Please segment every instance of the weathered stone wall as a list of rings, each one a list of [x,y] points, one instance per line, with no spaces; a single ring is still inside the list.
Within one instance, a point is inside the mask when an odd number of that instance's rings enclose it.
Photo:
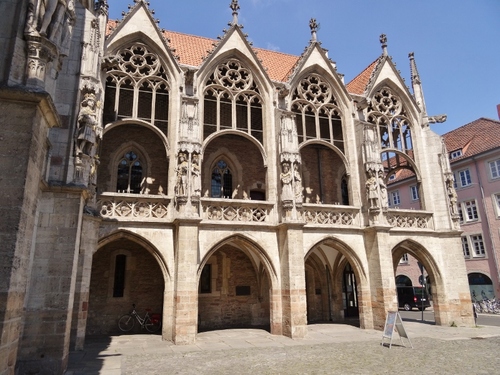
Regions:
[[[248,256],[240,250],[230,247],[223,247],[215,253],[217,268],[217,278],[215,289],[209,294],[199,294],[198,317],[199,330],[228,328],[233,327],[248,327],[255,326],[269,328],[269,290],[261,289],[256,271]],[[246,285],[250,290],[250,295],[236,295],[236,288]]]

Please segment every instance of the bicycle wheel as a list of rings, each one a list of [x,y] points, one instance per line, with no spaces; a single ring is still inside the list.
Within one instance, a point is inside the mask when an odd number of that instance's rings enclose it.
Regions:
[[[124,332],[128,332],[132,330],[134,326],[135,322],[134,316],[127,314],[125,315],[124,315],[119,319],[118,324],[119,329]]]
[[[161,320],[157,318],[153,319],[152,320],[150,316],[147,316],[144,325],[145,328],[148,332],[153,333],[157,332],[161,327]]]

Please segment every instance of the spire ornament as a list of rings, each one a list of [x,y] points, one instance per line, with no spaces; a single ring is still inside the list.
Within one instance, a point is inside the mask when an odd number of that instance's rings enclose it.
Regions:
[[[230,7],[233,12],[232,11],[233,18],[232,25],[237,25],[238,23],[238,11],[240,8],[239,3],[238,5],[238,0],[232,0]]]
[[[381,34],[379,39],[380,41],[383,52],[383,56],[387,56],[388,55],[387,48],[387,36],[385,34]]]
[[[319,24],[317,23],[315,18],[311,18],[309,24],[309,26],[311,30],[312,39],[311,40],[312,42],[316,42],[317,40],[317,31],[319,28]]]

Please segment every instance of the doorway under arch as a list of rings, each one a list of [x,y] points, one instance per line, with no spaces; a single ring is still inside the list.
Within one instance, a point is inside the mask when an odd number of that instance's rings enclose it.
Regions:
[[[244,246],[238,246],[237,241],[223,244],[206,258],[199,273],[198,308],[198,332],[205,331],[232,328],[258,328],[270,331],[270,316],[271,312],[270,293],[271,285],[268,273],[264,265],[256,255]]]
[[[153,313],[162,314],[165,285],[164,276],[157,259],[141,244],[127,237],[120,237],[103,244],[93,256],[90,286],[89,291],[89,306],[86,333],[87,335],[114,334],[119,333],[117,323],[120,316],[131,311],[132,304],[136,304],[137,312],[142,316],[148,308]],[[136,325],[133,330],[140,333],[140,326]]]

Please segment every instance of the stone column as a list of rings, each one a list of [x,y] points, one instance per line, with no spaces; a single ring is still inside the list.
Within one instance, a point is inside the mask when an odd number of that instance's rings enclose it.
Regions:
[[[199,261],[198,238],[198,231],[199,219],[184,219],[176,221],[177,229],[176,237],[175,258],[176,269],[175,280],[174,323],[174,328],[173,339],[176,344],[191,344],[195,342],[197,330],[198,302],[198,282],[197,273]]]
[[[305,274],[302,225],[301,223],[290,223],[281,225],[279,231],[279,242],[281,257],[281,276],[282,280],[281,284],[283,320],[282,321],[282,334],[292,338],[299,338],[304,337],[307,331],[307,312],[305,282]]]
[[[93,255],[97,250],[99,227],[101,219],[90,215],[83,215],[79,254],[78,258],[77,275],[74,300],[71,334],[71,348],[75,350],[83,350],[85,338],[89,298],[89,292],[92,264]]]
[[[38,226],[34,244],[31,278],[25,303],[25,316],[23,334],[18,355],[18,373],[63,373],[67,366],[69,351],[70,334],[81,232],[84,198],[81,190],[74,188],[56,187],[43,192],[40,197]]]
[[[389,238],[388,228],[379,226],[380,227],[372,227],[366,230],[365,235],[365,243],[370,272],[369,278],[369,282],[371,293],[371,299],[373,323],[373,328],[382,330],[384,328],[386,316],[388,311],[398,311],[394,272],[393,259],[390,249],[380,244],[388,243],[388,236]],[[362,323],[367,328],[371,326],[368,315],[366,318],[360,316],[360,319],[365,319],[367,324]],[[362,298],[368,297],[364,292]]]

